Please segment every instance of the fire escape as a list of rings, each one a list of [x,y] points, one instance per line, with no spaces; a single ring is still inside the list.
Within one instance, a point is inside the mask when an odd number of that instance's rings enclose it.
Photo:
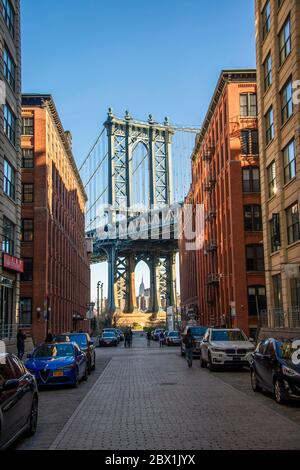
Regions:
[[[216,324],[216,311],[215,311],[217,295],[217,291],[219,284],[219,277],[217,267],[217,244],[216,221],[217,214],[216,209],[216,199],[215,195],[216,175],[212,160],[215,152],[215,147],[211,147],[204,152],[203,159],[207,165],[207,177],[204,186],[204,190],[206,194],[206,215],[205,219],[206,223],[206,248],[205,250],[207,258],[207,265],[206,292],[206,302],[209,307],[209,320],[211,325]]]

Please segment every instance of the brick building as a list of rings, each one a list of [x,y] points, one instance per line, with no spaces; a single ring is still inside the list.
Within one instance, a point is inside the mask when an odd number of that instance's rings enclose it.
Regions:
[[[24,262],[24,272],[21,276],[21,303],[23,322],[32,324],[33,337],[36,342],[44,339],[47,329],[55,333],[77,329],[88,329],[88,323],[85,317],[90,297],[90,271],[85,238],[85,211],[86,195],[72,154],[70,133],[64,131],[51,95],[32,95],[22,96],[22,206],[21,249]]]
[[[205,205],[204,246],[195,253],[199,323],[206,325],[240,327],[247,333],[256,334],[259,313],[266,309],[266,301],[260,190],[259,156],[257,122],[256,75],[255,70],[222,71],[192,156],[192,191],[194,204]],[[190,289],[195,269],[192,262],[192,273],[183,262],[181,276],[186,279],[182,287],[182,298],[186,298],[185,284]],[[181,260],[185,255],[181,252]]]
[[[300,79],[300,0],[256,0],[256,25],[259,119],[259,127],[263,220],[268,308],[268,315],[264,324],[272,329],[279,328],[282,334],[284,326],[287,334],[288,329],[300,328],[300,119],[299,88],[296,81]],[[293,88],[297,91],[293,100]]]
[[[190,320],[199,320],[199,298],[197,294],[197,288],[198,282],[196,264],[196,251],[187,249],[187,243],[189,243],[185,236],[185,232],[183,229],[179,242],[179,253],[180,275],[181,297],[181,316],[183,325]],[[184,203],[187,205],[194,206],[194,201],[192,187],[185,199]],[[193,224],[193,220],[184,220],[184,224]]]
[[[21,61],[20,38],[20,5],[19,0],[3,0],[0,4],[0,129],[0,225],[1,241],[0,248],[1,252],[0,261],[0,339],[10,340],[16,333],[16,326],[19,322],[19,279],[22,268],[22,262],[20,258],[20,229],[21,207],[21,155],[20,146],[21,100]]]

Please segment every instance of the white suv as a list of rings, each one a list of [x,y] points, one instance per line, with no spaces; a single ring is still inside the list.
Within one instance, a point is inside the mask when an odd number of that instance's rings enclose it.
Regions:
[[[208,366],[211,371],[215,370],[219,367],[237,367],[241,368],[245,366],[249,366],[255,347],[253,344],[240,329],[221,329],[209,328],[206,333],[201,343],[200,350],[200,364],[203,368]]]

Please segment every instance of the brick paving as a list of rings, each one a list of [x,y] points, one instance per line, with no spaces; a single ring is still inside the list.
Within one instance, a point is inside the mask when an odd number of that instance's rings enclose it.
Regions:
[[[258,400],[253,393],[253,398],[226,382],[216,375],[200,369],[197,361],[193,369],[188,369],[185,362],[180,356],[177,349],[165,348],[162,352],[155,346],[145,348],[145,339],[136,339],[133,350],[125,350],[121,348],[114,350],[97,350],[102,357],[113,355],[112,359],[102,374],[57,436],[50,448],[55,449],[155,450],[234,449],[300,449],[300,425]]]

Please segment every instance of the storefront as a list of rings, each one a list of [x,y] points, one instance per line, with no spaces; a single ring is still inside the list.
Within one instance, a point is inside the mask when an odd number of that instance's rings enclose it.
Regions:
[[[14,307],[14,282],[11,280],[0,275],[0,338],[9,338],[13,335],[12,326],[15,322]]]

